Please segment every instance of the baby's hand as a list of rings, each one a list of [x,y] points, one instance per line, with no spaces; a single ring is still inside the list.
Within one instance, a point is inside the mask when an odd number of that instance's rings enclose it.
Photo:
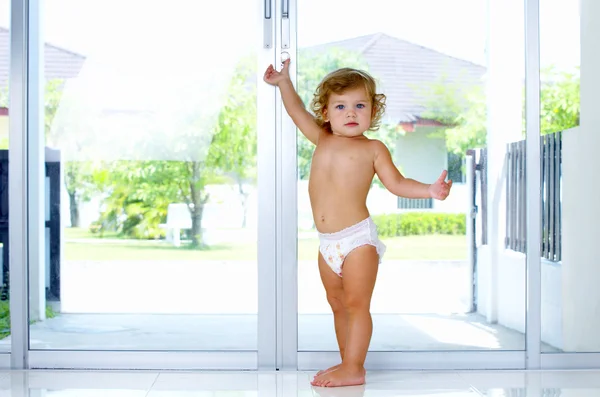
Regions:
[[[447,172],[448,171],[444,170],[441,175],[436,182],[430,185],[428,190],[431,197],[438,200],[445,200],[449,194],[452,184],[452,180],[445,182],[447,176]]]
[[[286,79],[289,79],[289,67],[290,59],[284,61],[283,66],[281,72],[276,71],[273,65],[269,65],[269,66],[265,72],[263,77],[264,81],[271,85],[278,86],[280,82]]]

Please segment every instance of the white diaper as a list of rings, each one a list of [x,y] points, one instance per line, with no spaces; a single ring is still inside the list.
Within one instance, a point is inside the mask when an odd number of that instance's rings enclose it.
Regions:
[[[386,250],[386,246],[379,240],[376,226],[371,217],[370,217],[358,223],[335,233],[319,233],[320,246],[319,249],[325,261],[330,268],[341,277],[343,262],[352,250],[364,245],[371,245],[375,247],[379,256],[379,263],[381,263],[382,258]]]

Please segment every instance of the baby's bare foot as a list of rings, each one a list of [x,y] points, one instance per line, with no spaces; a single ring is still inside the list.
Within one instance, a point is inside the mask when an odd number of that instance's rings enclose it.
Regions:
[[[361,396],[364,397],[366,388],[365,384],[361,385],[353,386],[347,386],[342,388],[320,387],[313,387],[312,390],[315,397],[340,397],[344,396],[349,397],[357,397]]]
[[[311,383],[313,386],[330,387],[353,386],[365,384],[365,376],[366,372],[364,368],[360,367],[353,367],[340,365],[337,369],[323,374],[315,378]]]
[[[330,372],[338,369],[342,364],[341,363],[324,370],[318,371],[316,375],[315,375],[313,379],[314,379],[319,376]],[[366,371],[363,367],[363,371],[366,377]]]
[[[321,375],[332,371],[338,369],[341,365],[341,363],[324,370],[318,371],[314,378],[315,378]]]

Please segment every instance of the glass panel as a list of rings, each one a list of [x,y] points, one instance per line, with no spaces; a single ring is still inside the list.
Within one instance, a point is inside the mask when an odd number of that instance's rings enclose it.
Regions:
[[[46,116],[47,210],[45,291],[31,290],[32,295],[45,292],[50,309],[32,307],[31,349],[80,350],[195,350],[250,351],[257,350],[257,295],[256,86],[257,76],[255,52],[259,38],[256,4],[242,0],[231,2],[201,2],[190,0],[151,2],[138,0],[84,1],[57,0],[45,3],[43,24],[46,43]],[[30,277],[43,273],[30,268]],[[245,34],[232,35],[232,28]]]
[[[389,149],[396,167],[407,177],[433,184],[446,169],[453,182],[451,194],[445,201],[398,197],[383,187],[376,177],[366,200],[369,212],[387,249],[380,264],[371,306],[374,329],[369,351],[525,350],[526,282],[524,240],[525,232],[524,127],[524,7],[522,1],[494,2],[489,21],[485,1],[436,0],[374,1],[366,8],[348,2],[299,1],[298,32],[297,88],[307,108],[319,83],[327,73],[344,66],[367,70],[378,82],[377,92],[387,95],[387,105],[381,128],[365,135],[382,141]],[[298,225],[299,351],[338,351],[333,314],[321,281],[317,262],[319,241],[311,211],[308,188],[314,146],[298,133]],[[515,154],[510,176],[503,174],[509,143],[513,143]],[[313,28],[328,11],[337,16],[319,30]],[[508,210],[507,188],[519,199]],[[340,310],[339,334],[345,335],[344,310]],[[323,265],[325,276],[332,280],[332,270]],[[336,285],[344,285],[342,277]]]
[[[600,215],[586,198],[589,180],[595,176],[585,174],[585,170],[598,169],[596,164],[584,165],[584,161],[594,162],[597,156],[584,154],[587,146],[596,145],[593,136],[597,136],[596,131],[587,131],[584,125],[580,125],[580,102],[585,98],[580,93],[580,73],[581,59],[580,52],[585,50],[580,44],[580,1],[542,0],[540,4],[540,46],[541,66],[540,119],[542,138],[541,160],[542,176],[542,198],[541,325],[542,352],[550,353],[565,352],[600,352],[600,339],[594,323],[598,317],[597,312],[599,295],[596,280],[595,241],[590,244],[585,240],[592,235],[597,235],[597,223]],[[590,98],[595,109],[597,100]],[[593,53],[598,52],[594,43]]]
[[[10,352],[10,311],[8,282],[9,284],[9,239],[8,220],[9,202],[8,179],[8,156],[9,134],[9,97],[8,93],[9,81],[10,49],[10,17],[10,2],[6,0],[0,0],[0,275],[0,351]]]

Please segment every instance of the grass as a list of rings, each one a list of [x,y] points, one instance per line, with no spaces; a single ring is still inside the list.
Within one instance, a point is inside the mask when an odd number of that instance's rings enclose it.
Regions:
[[[0,301],[0,339],[4,339],[10,335],[10,329],[11,325],[10,318],[10,301],[6,300],[7,301]],[[56,317],[57,313],[53,311],[51,307],[47,305],[46,310],[46,318],[48,319]],[[33,324],[37,321],[30,321],[30,324]]]
[[[162,260],[181,261],[192,260],[196,261],[211,260],[256,260],[257,254],[256,243],[238,243],[214,245],[202,250],[193,250],[184,246],[176,248],[163,241],[118,240],[113,238],[98,238],[85,230],[77,229],[65,229],[65,256],[67,260],[95,260],[102,261],[125,260]],[[387,247],[385,259],[390,260],[463,260],[467,258],[467,244],[465,236],[433,235],[388,238],[383,240]],[[298,240],[298,260],[315,260],[318,250],[318,239],[312,238]]]
[[[10,301],[0,301],[0,339],[4,339],[6,337],[10,334]]]
[[[213,260],[241,260],[252,261],[256,260],[257,254],[256,244],[246,243],[215,245],[203,250],[194,250],[184,247],[176,248],[163,241],[144,241],[117,239],[116,235],[106,235],[100,238],[83,229],[70,229],[65,229],[65,256],[67,260],[92,260],[105,261],[128,260],[160,260],[181,261],[192,260],[196,261]],[[434,235],[387,238],[382,240],[387,245],[385,260],[463,260],[467,258],[467,246],[465,236]],[[318,239],[312,238],[298,240],[298,260],[315,260],[318,251]],[[10,308],[9,301],[0,301],[0,340],[10,335]],[[45,317],[50,318],[57,316],[48,305]]]

